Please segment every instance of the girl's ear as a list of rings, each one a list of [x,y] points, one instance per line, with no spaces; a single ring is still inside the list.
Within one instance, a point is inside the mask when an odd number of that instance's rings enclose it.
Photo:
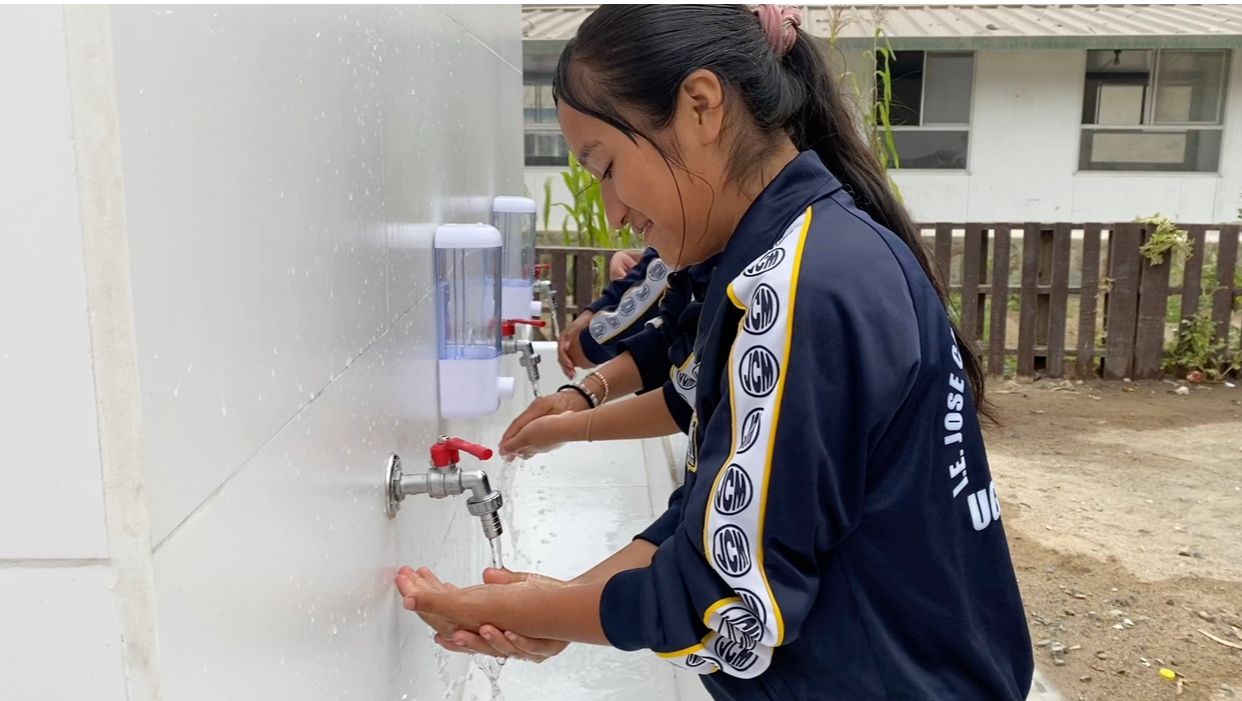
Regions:
[[[724,87],[715,73],[705,69],[698,69],[685,78],[678,92],[677,117],[676,121],[693,134],[695,143],[704,146],[718,142],[721,134],[724,115]]]

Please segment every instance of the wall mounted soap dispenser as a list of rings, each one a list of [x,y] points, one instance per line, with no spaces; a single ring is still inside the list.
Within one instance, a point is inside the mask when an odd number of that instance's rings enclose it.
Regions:
[[[499,231],[490,225],[445,224],[436,229],[434,240],[440,413],[447,418],[489,415],[497,410],[501,399],[511,397],[514,391],[514,378],[500,376],[501,339],[502,323],[500,309],[501,261],[502,243]]]
[[[556,293],[550,282],[539,278],[539,273],[547,267],[537,264],[536,239],[536,206],[534,201],[524,197],[500,196],[493,199],[492,223],[501,232],[504,243],[502,318],[515,320],[541,317],[545,307],[551,316],[553,336],[560,336],[560,311]]]
[[[493,199],[492,224],[500,233],[503,243],[502,282],[502,318],[507,319],[527,319],[541,316],[542,306],[535,298],[536,230],[536,206],[534,201],[524,197],[498,196]]]

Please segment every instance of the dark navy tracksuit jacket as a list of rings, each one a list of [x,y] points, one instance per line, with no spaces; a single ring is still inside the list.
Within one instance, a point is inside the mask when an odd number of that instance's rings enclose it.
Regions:
[[[587,307],[596,313],[587,329],[582,332],[581,345],[586,357],[597,364],[629,351],[642,379],[641,393],[661,388],[671,414],[683,432],[688,430],[692,413],[697,367],[693,361],[693,348],[702,302],[716,259],[672,272],[653,248],[647,248],[639,262],[626,277],[607,285],[600,298]]]
[[[720,257],[704,298],[694,352],[698,370],[685,483],[674,493],[668,510],[641,537],[659,545],[650,566],[617,574],[607,583],[601,601],[601,620],[610,643],[623,650],[648,648],[680,667],[698,672],[714,698],[742,701],[761,699],[1019,701],[1028,693],[1033,667],[1029,637],[966,375],[942,304],[907,245],[860,210],[813,152],[805,152],[785,168],[749,209]]]
[[[688,432],[691,422],[697,383],[698,366],[694,356],[694,348],[703,299],[716,262],[715,257],[705,262],[670,274],[668,286],[657,317],[647,323],[647,328],[619,344],[620,350],[629,351],[641,374],[643,392],[660,388],[671,415],[683,432]]]
[[[594,313],[591,323],[580,335],[580,344],[586,358],[597,365],[605,363],[620,353],[617,344],[622,340],[642,331],[646,322],[656,317],[668,281],[669,269],[659,258],[655,248],[647,247],[633,268],[621,279],[612,281],[604,287],[599,298],[585,307]]]

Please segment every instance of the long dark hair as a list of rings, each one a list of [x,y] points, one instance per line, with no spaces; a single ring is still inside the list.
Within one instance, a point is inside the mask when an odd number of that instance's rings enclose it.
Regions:
[[[834,80],[826,60],[809,35],[800,30],[790,53],[780,57],[769,43],[755,14],[741,5],[603,5],[586,18],[560,54],[553,85],[555,99],[616,128],[636,143],[640,137],[652,143],[668,161],[680,163],[678,154],[666,152],[650,134],[670,124],[676,109],[678,88],[691,73],[702,68],[713,72],[725,87],[727,100],[740,101],[751,124],[739,126],[736,109],[726,112],[734,118],[727,128],[748,128],[754,133],[732,140],[729,179],[743,183],[764,160],[761,156],[788,136],[799,151],[814,150],[865,212],[906,242],[933,285],[942,303],[949,308],[945,287],[928,258],[920,232],[890,188],[887,177],[863,137],[848,99]],[[960,347],[976,406],[985,415],[990,415],[985,398],[984,378],[975,349],[953,324],[953,331]]]

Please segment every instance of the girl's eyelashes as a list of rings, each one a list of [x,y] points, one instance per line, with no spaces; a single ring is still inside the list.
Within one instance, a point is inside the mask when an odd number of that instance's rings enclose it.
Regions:
[[[597,178],[595,178],[597,184],[601,184],[603,181],[611,178],[613,173],[613,165],[611,162],[603,173]],[[579,196],[588,191],[593,185],[589,185],[582,190],[582,191],[578,193]]]

